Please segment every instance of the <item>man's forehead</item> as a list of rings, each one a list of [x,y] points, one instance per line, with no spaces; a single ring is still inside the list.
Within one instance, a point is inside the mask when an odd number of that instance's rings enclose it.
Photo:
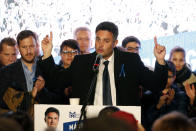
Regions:
[[[87,36],[91,35],[91,32],[87,30],[79,30],[76,34],[76,36],[85,35],[89,35]]]
[[[59,115],[55,112],[49,112],[47,116],[56,115],[58,116]]]
[[[129,42],[128,41],[127,46],[134,46],[132,45],[136,46],[140,46],[139,43],[135,42]]]
[[[21,42],[28,41],[34,41],[32,42],[36,44],[37,43],[34,37],[32,36],[28,36],[30,37],[27,37],[21,40],[19,40],[20,44],[19,44],[20,46]]]
[[[10,48],[16,49],[16,46],[12,45],[14,46],[11,46],[7,44],[3,44],[2,47],[2,51],[8,50],[12,49]]]

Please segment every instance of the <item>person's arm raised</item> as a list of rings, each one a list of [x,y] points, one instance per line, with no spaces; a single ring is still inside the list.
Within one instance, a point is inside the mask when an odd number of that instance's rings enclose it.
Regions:
[[[161,65],[165,65],[165,60],[164,60],[166,53],[166,51],[165,46],[163,46],[159,44],[158,44],[156,36],[154,38],[155,47],[154,48],[154,54],[158,63]]]
[[[47,34],[46,37],[45,36],[41,43],[43,54],[42,60],[46,59],[51,56],[51,54],[53,46],[52,42],[53,38],[53,34],[54,33],[50,32],[50,38]]]

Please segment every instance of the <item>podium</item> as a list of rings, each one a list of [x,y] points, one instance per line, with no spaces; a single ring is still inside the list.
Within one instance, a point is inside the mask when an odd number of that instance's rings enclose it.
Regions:
[[[80,115],[80,110],[81,112],[82,105],[57,105],[39,104],[35,104],[34,107],[34,130],[37,131],[45,131],[46,127],[47,129],[47,124],[46,124],[44,119],[45,117],[45,112],[49,107],[53,107],[59,110],[60,113],[59,120],[57,128],[57,131],[74,131],[75,127],[76,129],[76,124],[79,119]],[[118,107],[120,110],[128,112],[133,114],[140,124],[141,122],[141,107],[139,106],[115,106]],[[90,105],[88,106],[87,107],[86,114],[87,118],[90,118],[98,116],[100,110],[101,110],[107,106],[96,106]]]

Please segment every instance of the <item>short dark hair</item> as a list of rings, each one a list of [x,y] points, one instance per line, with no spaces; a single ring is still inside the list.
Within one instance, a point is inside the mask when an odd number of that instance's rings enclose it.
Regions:
[[[161,117],[154,122],[152,127],[152,131],[195,131],[196,128],[195,127],[193,123],[189,121],[188,117],[183,114],[179,112],[173,112],[166,114]]]
[[[36,33],[30,30],[24,30],[20,32],[17,36],[17,43],[19,46],[20,41],[30,36],[31,36],[35,39],[36,43],[38,41],[38,37]]]
[[[173,54],[173,53],[178,52],[182,52],[184,55],[184,60],[186,56],[186,54],[185,50],[181,47],[179,46],[177,46],[173,48],[170,52],[169,60],[171,60],[171,58]]]
[[[45,118],[50,112],[54,112],[59,116],[60,115],[59,110],[53,107],[49,107],[45,112]]]
[[[109,106],[104,108],[99,112],[98,117],[104,117],[108,115],[110,115],[115,112],[119,111],[121,110],[117,107],[113,106]]]
[[[22,112],[18,111],[20,112],[16,111],[18,112],[8,111],[10,112],[7,112],[1,115],[0,117],[1,117],[12,119],[16,121],[23,129],[23,131],[34,131],[33,122],[32,118],[30,116],[27,112]]]
[[[64,40],[61,45],[60,48],[60,53],[62,53],[64,47],[66,46],[71,48],[74,49],[78,50],[79,53],[80,51],[79,45],[77,41],[73,39],[67,39],[69,40]]]
[[[122,42],[122,46],[125,48],[128,43],[131,42],[135,42],[139,44],[140,46],[141,44],[141,43],[139,39],[137,37],[133,36],[129,36],[125,38],[124,38]]]
[[[174,63],[170,61],[166,61],[167,65],[168,71],[172,72],[173,76],[176,76],[176,68],[174,64],[172,64]]]
[[[0,53],[3,49],[3,45],[14,46],[16,45],[16,40],[10,37],[5,37],[7,38],[3,38],[0,43]]]
[[[112,33],[113,35],[114,40],[117,40],[118,34],[118,29],[117,25],[114,24],[114,23],[107,21],[100,23],[96,28],[95,34],[96,33],[100,30],[106,30]]]
[[[82,131],[93,131],[91,130],[96,131],[136,131],[130,124],[120,119],[112,117],[107,116],[105,117],[90,118],[86,120],[85,120],[81,129],[79,130]]]

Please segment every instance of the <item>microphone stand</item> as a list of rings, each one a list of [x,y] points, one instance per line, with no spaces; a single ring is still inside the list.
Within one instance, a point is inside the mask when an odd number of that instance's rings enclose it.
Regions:
[[[85,121],[86,117],[86,106],[87,106],[91,95],[94,88],[95,88],[95,84],[97,79],[97,75],[99,71],[97,67],[95,70],[94,68],[94,73],[92,81],[90,86],[89,91],[85,100],[82,106],[81,111],[80,117],[76,127],[75,131],[79,131],[82,120],[82,118],[83,116]]]

